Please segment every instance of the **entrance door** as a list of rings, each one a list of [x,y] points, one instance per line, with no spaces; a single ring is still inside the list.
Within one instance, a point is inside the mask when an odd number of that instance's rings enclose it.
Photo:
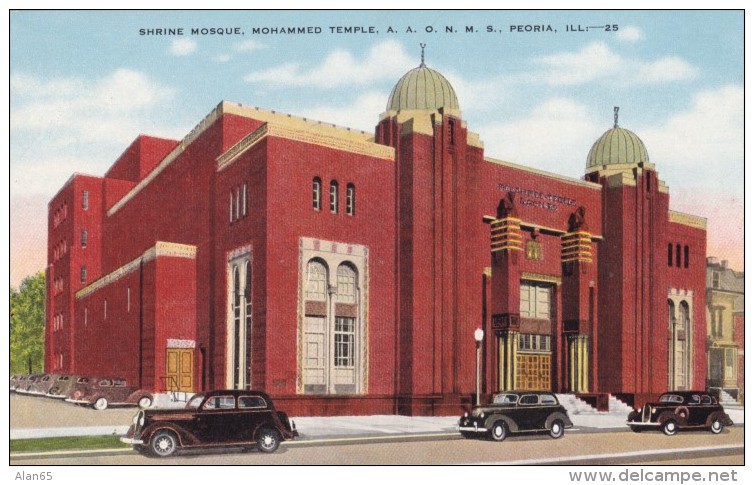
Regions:
[[[516,382],[520,390],[551,390],[551,355],[529,354],[519,354],[517,358],[516,367]]]
[[[193,392],[193,349],[179,348],[167,348],[167,367],[166,371],[167,377],[167,391]]]

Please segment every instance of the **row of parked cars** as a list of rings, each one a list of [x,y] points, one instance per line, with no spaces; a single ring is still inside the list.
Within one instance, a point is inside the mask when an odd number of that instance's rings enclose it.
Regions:
[[[150,392],[128,384],[125,379],[117,377],[99,377],[59,374],[18,374],[12,376],[10,380],[10,391],[22,394],[60,399],[77,404],[90,406],[97,410],[103,410],[111,406],[138,406],[142,408],[148,408],[154,403],[154,397]]]
[[[560,404],[556,396],[550,392],[509,391],[495,394],[490,405],[477,406],[470,412],[465,413],[459,420],[459,431],[465,438],[487,438],[497,441],[502,441],[512,434],[536,432],[548,433],[553,439],[563,437],[564,430],[573,427],[566,409]],[[627,424],[631,430],[637,433],[647,430],[660,430],[666,435],[671,436],[684,429],[707,430],[714,434],[720,434],[726,426],[730,426],[734,423],[714,395],[705,391],[669,391],[661,395],[657,401],[649,402],[631,412],[627,418]]]

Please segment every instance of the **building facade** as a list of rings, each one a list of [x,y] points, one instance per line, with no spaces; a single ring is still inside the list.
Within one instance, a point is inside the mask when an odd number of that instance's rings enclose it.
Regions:
[[[707,319],[707,387],[720,389],[731,395],[734,399],[738,399],[744,388],[744,273],[735,271],[728,267],[727,261],[709,257],[707,263],[706,313]]]
[[[706,220],[669,210],[669,193],[639,136],[615,124],[588,151],[585,179],[574,179],[486,156],[480,136],[469,130],[453,87],[441,74],[422,63],[397,81],[373,134],[222,101],[180,142],[140,135],[102,177],[75,174],[50,202],[46,369],[51,372],[119,375],[147,389],[197,391],[215,388],[255,388],[265,390],[296,414],[382,413],[455,414],[472,399],[476,386],[475,329],[482,329],[481,392],[509,389],[539,389],[587,394],[614,393],[637,399],[672,388],[685,389],[705,386],[706,325],[704,312]]]

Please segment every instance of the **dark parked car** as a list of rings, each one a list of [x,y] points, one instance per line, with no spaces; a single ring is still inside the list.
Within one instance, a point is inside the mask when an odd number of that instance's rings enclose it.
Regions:
[[[496,441],[503,441],[509,434],[525,432],[548,432],[552,438],[559,438],[563,436],[565,429],[573,426],[565,408],[558,401],[554,394],[546,392],[524,391],[506,391],[494,395],[492,403],[486,406],[476,406],[471,413],[465,413],[459,420],[459,430],[464,437],[488,437]]]
[[[71,375],[62,375],[57,381],[49,390],[46,396],[49,397],[61,399],[66,399],[72,396],[71,395],[78,387],[82,389],[88,385],[90,381],[90,378],[85,376]]]
[[[10,391],[14,391],[24,383],[28,377],[28,375],[26,374],[15,374],[17,375],[12,375],[10,379]]]
[[[276,411],[270,397],[263,392],[247,390],[218,390],[193,396],[183,409],[152,409],[140,411],[135,417],[125,437],[120,440],[131,445],[140,453],[163,457],[171,456],[180,449],[207,447],[233,447],[250,448],[256,446],[261,452],[274,452],[281,442],[299,436],[285,412]]]
[[[15,392],[22,394],[28,394],[30,389],[35,383],[47,374],[32,374],[25,376],[25,378],[18,381],[15,388]]]
[[[78,404],[91,405],[94,409],[101,410],[105,409],[110,405],[127,406],[129,405],[144,408],[151,406],[153,402],[153,398],[152,394],[145,390],[127,384],[125,379],[117,378],[99,378],[97,379],[90,379],[88,384],[78,385],[71,395],[66,401]]]
[[[668,436],[675,435],[680,429],[708,429],[715,434],[719,434],[727,426],[733,425],[732,420],[713,396],[704,391],[670,391],[661,395],[657,402],[646,403],[641,409],[637,409],[629,414],[627,423],[634,432],[640,432],[646,429],[660,429]]]
[[[45,396],[48,393],[50,388],[54,386],[57,381],[61,376],[58,374],[45,374],[30,385],[27,390],[28,394]]]

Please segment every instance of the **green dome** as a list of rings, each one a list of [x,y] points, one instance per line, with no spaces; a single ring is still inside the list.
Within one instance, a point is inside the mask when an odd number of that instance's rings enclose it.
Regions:
[[[440,108],[459,109],[459,104],[455,91],[447,79],[440,73],[425,66],[423,62],[420,66],[406,73],[397,83],[392,91],[387,104],[386,111],[417,110],[436,110]]]
[[[616,126],[607,131],[595,142],[590,151],[587,159],[586,170],[597,169],[603,166],[612,165],[635,164],[642,162],[648,162],[649,158],[647,150],[643,142],[636,134],[629,130]]]

